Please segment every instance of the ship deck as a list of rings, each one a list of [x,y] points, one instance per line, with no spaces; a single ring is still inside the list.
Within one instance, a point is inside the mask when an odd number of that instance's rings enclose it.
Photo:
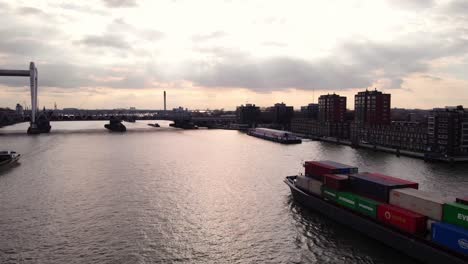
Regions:
[[[468,257],[462,255],[457,253],[451,252],[437,245],[432,243],[424,238],[404,233],[389,226],[387,226],[371,218],[362,215],[354,211],[326,201],[322,197],[304,192],[295,186],[294,182],[295,176],[288,176],[284,181],[290,188],[294,200],[310,209],[317,211],[337,222],[352,228],[364,234],[404,253],[409,256],[424,263],[437,264],[443,263],[460,264],[464,264],[468,263]]]

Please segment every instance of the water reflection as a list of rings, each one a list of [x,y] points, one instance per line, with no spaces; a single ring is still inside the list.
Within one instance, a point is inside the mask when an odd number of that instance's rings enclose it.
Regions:
[[[166,262],[215,263],[232,262],[291,263],[408,263],[412,260],[360,234],[333,222],[317,213],[304,209],[293,202],[288,188],[283,182],[284,177],[303,171],[302,161],[314,159],[331,159],[359,166],[364,170],[375,171],[419,181],[422,188],[466,195],[468,167],[464,166],[451,166],[427,163],[419,160],[308,140],[298,145],[286,146],[248,136],[235,131],[215,130],[198,130],[187,131],[170,128],[155,128],[138,124],[129,128],[130,133],[120,134],[106,132],[101,123],[83,121],[81,129],[36,136],[12,135],[0,136],[0,144],[2,148],[15,150],[22,154],[21,165],[2,173],[0,181],[0,263],[115,263],[128,262],[143,263]]]

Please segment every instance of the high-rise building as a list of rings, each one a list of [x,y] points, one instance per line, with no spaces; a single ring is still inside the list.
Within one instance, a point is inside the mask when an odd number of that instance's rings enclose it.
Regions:
[[[282,103],[277,103],[273,106],[269,110],[273,112],[273,123],[278,124],[289,127],[290,122],[294,115],[294,110],[293,106],[287,106],[286,104]]]
[[[18,103],[16,106],[16,114],[20,116],[23,116],[24,115],[24,111],[23,106],[22,106]]]
[[[326,122],[337,123],[345,121],[346,113],[346,97],[340,96],[336,94],[321,95],[319,98],[319,122]]]
[[[250,126],[254,125],[258,122],[260,115],[260,108],[256,106],[254,105],[256,104],[246,104],[245,106],[243,105],[237,107],[236,112],[237,121],[242,124],[249,124]]]
[[[391,105],[391,94],[385,94],[375,89],[374,91],[370,91],[366,90],[355,95],[355,122],[360,125],[385,125],[391,123],[390,109]]]
[[[435,108],[429,113],[428,122],[428,146],[431,152],[439,153],[450,156],[463,155],[468,154],[468,112],[461,105],[456,107]]]

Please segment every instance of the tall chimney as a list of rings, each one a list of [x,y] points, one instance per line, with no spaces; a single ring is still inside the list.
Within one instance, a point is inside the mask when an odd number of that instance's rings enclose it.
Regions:
[[[166,91],[164,91],[164,111],[166,111]]]

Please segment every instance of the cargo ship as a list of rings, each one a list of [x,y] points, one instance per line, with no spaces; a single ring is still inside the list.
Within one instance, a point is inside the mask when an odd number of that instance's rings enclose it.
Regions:
[[[319,212],[335,221],[345,225],[404,253],[411,257],[424,263],[451,263],[455,264],[468,263],[468,197],[453,198],[442,196],[435,193],[419,190],[419,183],[377,173],[359,173],[357,167],[346,165],[331,161],[310,161],[304,163],[305,173],[300,175],[286,177],[285,182],[290,188],[293,199],[300,204],[308,208]]]
[[[284,144],[297,144],[302,143],[302,139],[298,137],[293,134],[293,133],[285,131],[266,128],[254,128],[249,130],[248,130],[247,134],[256,137],[272,141],[277,142]]]

